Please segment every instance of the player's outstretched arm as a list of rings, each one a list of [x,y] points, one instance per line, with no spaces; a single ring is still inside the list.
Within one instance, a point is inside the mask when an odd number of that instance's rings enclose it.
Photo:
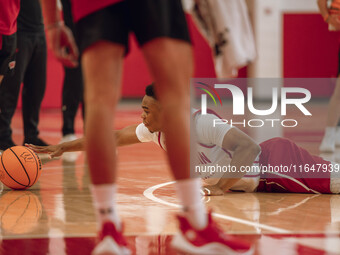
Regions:
[[[46,153],[50,154],[51,158],[58,157],[62,155],[65,152],[84,151],[84,138],[80,138],[73,141],[63,143],[55,145],[43,146],[39,146],[31,144],[26,144],[27,147],[38,153]],[[136,127],[139,125],[137,124],[128,126],[120,130],[114,130],[112,134],[116,136],[116,140],[117,146],[121,146],[133,144],[140,142],[136,135]]]
[[[84,138],[80,138],[73,141],[63,143],[55,145],[41,146],[39,146],[31,144],[25,144],[25,146],[31,149],[37,153],[47,153],[49,154],[51,158],[59,157],[60,156],[65,152],[83,151],[84,149]]]
[[[137,137],[136,133],[136,129],[139,124],[135,124],[126,127],[120,130],[116,130],[115,134],[116,136],[116,142],[117,146],[122,146],[129,145],[137,143],[140,143],[140,141]]]

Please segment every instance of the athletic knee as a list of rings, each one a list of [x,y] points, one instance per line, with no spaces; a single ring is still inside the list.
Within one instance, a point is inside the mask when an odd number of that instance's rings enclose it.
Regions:
[[[85,95],[85,100],[86,104],[91,105],[101,105],[104,107],[113,107],[117,105],[118,101],[118,96],[112,93],[108,93],[101,92],[97,93],[89,93]]]

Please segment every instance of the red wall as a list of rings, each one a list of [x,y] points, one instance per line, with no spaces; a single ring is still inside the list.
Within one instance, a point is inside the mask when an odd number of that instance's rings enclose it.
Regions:
[[[331,77],[335,77],[337,73],[339,41],[339,32],[329,32],[327,25],[319,14],[285,14],[283,20],[283,41],[284,77],[288,78],[303,77],[311,78],[318,77],[322,77],[326,78]]]
[[[328,32],[328,25],[323,21],[322,16],[316,13],[314,14],[294,13],[296,14],[283,14],[283,73],[285,78],[329,78],[337,76],[338,64],[338,56],[340,32]],[[328,97],[332,92],[334,88],[334,84],[322,85],[317,82],[313,82],[306,84],[299,84],[299,88],[304,86],[309,89],[314,97]]]

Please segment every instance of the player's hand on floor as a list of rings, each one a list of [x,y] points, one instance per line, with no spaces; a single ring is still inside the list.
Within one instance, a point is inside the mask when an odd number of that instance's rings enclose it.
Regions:
[[[224,195],[224,191],[217,185],[205,185],[203,186],[202,186],[201,190],[203,195],[206,196],[219,196]]]
[[[60,144],[56,145],[43,146],[39,146],[31,144],[25,144],[25,146],[31,149],[37,153],[48,153],[50,156],[52,158],[61,156],[63,153],[62,145],[61,147]]]

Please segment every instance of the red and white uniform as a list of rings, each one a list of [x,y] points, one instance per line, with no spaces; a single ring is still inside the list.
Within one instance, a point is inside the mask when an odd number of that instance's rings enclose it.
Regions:
[[[328,171],[324,173],[322,171],[317,173],[310,172],[297,174],[292,172],[275,174],[276,173],[266,173],[265,178],[260,178],[260,171],[253,171],[248,173],[230,189],[248,192],[258,191],[263,192],[323,193],[340,193],[340,185],[336,173]],[[196,132],[198,143],[197,151],[201,167],[208,166],[225,166],[229,166],[234,152],[223,150],[222,145],[223,139],[227,132],[233,128],[229,124],[219,125],[212,129],[214,119],[219,118],[216,115],[210,114],[203,115],[199,114],[195,114],[194,119],[196,126]],[[324,165],[337,164],[325,160],[318,156],[314,156],[288,139],[282,138],[274,138],[261,143],[261,153],[255,160],[253,164],[255,170],[256,166],[297,165],[295,166],[319,164]],[[166,151],[164,135],[161,131],[152,133],[141,123],[136,129],[136,135],[141,142],[155,142]],[[208,184],[215,184],[222,176],[224,172],[205,173],[201,172],[201,178]]]
[[[211,127],[213,119],[217,118],[216,116],[209,114],[207,115],[196,115],[195,119],[196,123],[196,128],[198,143],[197,151],[201,162],[200,166],[208,166],[217,164],[221,166],[230,165],[230,163],[233,153],[222,149],[222,143],[224,135],[232,128],[229,126],[225,125],[223,129],[219,131],[216,129],[207,128]],[[166,151],[164,133],[160,132],[151,133],[141,122],[136,129],[136,137],[142,142],[154,142]],[[250,192],[253,192],[256,188],[259,182],[259,172],[247,174],[230,189],[235,190]],[[215,184],[224,173],[222,172],[215,172],[210,174],[209,172],[201,172],[200,175],[203,180],[206,184]]]
[[[74,21],[76,22],[82,18],[90,14],[102,9],[106,7],[117,3],[122,1],[124,0],[71,0],[72,4],[72,9]]]
[[[262,179],[258,187],[258,191],[269,192],[287,192],[310,193],[339,193],[339,188],[331,187],[332,181],[332,171],[322,172],[324,171],[317,171],[300,172],[299,166],[302,166],[302,171],[305,166],[309,168],[313,165],[317,167],[320,166],[327,166],[336,164],[329,161],[325,160],[318,156],[311,155],[308,151],[298,146],[288,139],[282,138],[273,138],[260,144],[262,150],[259,161],[261,165],[268,165],[277,166],[281,165],[288,166],[292,165],[297,167],[297,172],[292,171],[285,173],[274,173],[266,174],[266,178]]]
[[[196,113],[194,116],[194,120],[196,128],[196,133],[198,145],[197,148],[198,157],[202,178],[206,184],[216,184],[217,182],[225,173],[221,171],[210,172],[206,170],[211,166],[215,167],[229,166],[233,156],[233,151],[228,151],[222,148],[222,144],[224,137],[227,133],[227,132],[233,128],[229,125],[218,125],[218,127],[212,128],[214,119],[220,118],[212,114],[201,115]],[[248,173],[231,188],[231,190],[236,190],[248,192],[253,192],[256,188],[258,186],[260,177],[259,170],[256,166],[258,166],[258,159],[256,159],[253,165],[256,170]]]
[[[160,132],[155,132],[151,133],[148,129],[148,128],[142,123],[138,125],[136,129],[136,135],[138,139],[142,142],[153,142],[155,143],[163,149],[166,150],[165,140],[165,136],[164,133]]]
[[[20,7],[20,0],[1,0],[0,11],[0,35],[10,35],[14,34],[17,30],[17,17],[19,13]]]

